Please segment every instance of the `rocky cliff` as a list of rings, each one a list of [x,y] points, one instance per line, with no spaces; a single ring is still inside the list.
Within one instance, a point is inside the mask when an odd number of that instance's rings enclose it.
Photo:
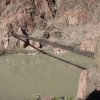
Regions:
[[[79,46],[81,50],[90,51],[95,51],[95,41],[100,35],[99,26],[100,28],[100,17],[99,19],[100,11],[100,0],[0,0],[0,44],[0,48],[6,48],[4,49],[11,48],[9,49],[18,48],[24,48],[23,43],[20,41],[10,36],[10,33],[13,32],[17,34],[26,35],[22,32],[20,31],[24,30],[27,34],[28,35],[40,38],[44,36],[46,33],[46,37],[48,33],[50,36],[48,39],[51,41],[61,42],[63,44],[69,45],[67,44],[74,45],[79,45]],[[61,41],[58,40],[60,39]]]

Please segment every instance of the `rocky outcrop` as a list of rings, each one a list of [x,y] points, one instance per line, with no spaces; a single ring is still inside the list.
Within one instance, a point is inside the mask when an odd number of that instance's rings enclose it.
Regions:
[[[76,96],[77,100],[95,100],[92,98],[97,98],[95,97],[99,98],[98,100],[100,99],[99,95],[100,95],[100,92],[98,94],[96,94],[99,90],[100,91],[100,40],[98,42],[97,40],[96,47],[96,53],[95,60],[96,66],[94,68],[86,70],[83,71],[80,76],[78,88],[77,97]],[[92,95],[92,93],[94,93],[95,92],[95,95]],[[92,99],[89,99],[90,98]]]
[[[70,26],[73,29],[73,26],[78,28],[76,33],[75,31],[75,35],[70,39],[71,41],[75,39],[76,36],[80,29],[78,27],[82,25],[81,29],[85,27],[84,26],[88,24],[89,25],[99,25],[100,20],[99,15],[100,15],[100,11],[99,7],[100,1],[98,0],[1,0],[0,3],[0,44],[0,48],[15,48],[18,41],[18,40],[14,38],[9,35],[12,31],[19,34],[19,27],[20,27],[29,35],[36,36],[34,35],[36,30],[40,30],[42,35],[45,33],[43,32],[49,33],[51,34],[50,37],[51,39],[53,32],[54,34],[56,29],[56,33],[57,33],[61,32],[63,37],[68,37],[68,38],[72,36],[70,36],[70,32],[64,31],[63,30],[64,26],[67,30]],[[80,48],[83,50],[95,51],[94,50],[92,46],[95,44],[93,42],[90,48],[89,48],[84,44],[88,44],[87,43],[87,39],[83,39],[86,40],[86,41],[80,41],[82,45],[81,46]],[[70,40],[67,39],[65,41],[64,38],[63,38],[61,42],[64,40],[66,43]],[[35,33],[39,35],[38,36],[40,39],[41,37],[39,33]],[[67,33],[69,34],[68,36],[63,35]],[[19,47],[23,48],[22,43]],[[97,29],[95,29],[95,31],[99,30],[99,28]],[[58,41],[60,40],[56,37],[53,38],[58,39]],[[88,31],[90,30],[88,29],[87,29]],[[71,30],[73,31],[75,30]],[[88,34],[90,34],[89,32]],[[97,32],[96,34],[98,34]],[[94,33],[93,34],[94,36]],[[74,44],[74,41],[73,42]]]
[[[0,5],[0,34],[1,38],[0,42],[1,44],[3,40],[5,42],[7,41],[6,36],[12,31],[16,33],[20,34],[19,31],[19,27],[20,27],[25,30],[25,31],[28,35],[33,33],[36,28],[43,28],[43,30],[46,26],[46,21],[48,18],[54,16],[52,15],[53,11],[53,7],[52,10],[51,8],[53,5],[53,1],[49,2],[46,0],[38,0],[40,1],[36,0],[1,0]],[[4,48],[6,48],[8,44],[6,43],[4,43]],[[13,38],[9,37],[9,41],[12,41],[12,39]],[[16,41],[16,40],[17,39],[13,40]]]
[[[77,100],[89,100],[85,98],[88,98],[89,95],[96,90],[99,91],[100,91],[99,85],[100,81],[100,79],[98,78],[100,75],[100,70],[99,70],[95,68],[93,69],[87,70],[82,72],[80,76],[79,83],[78,91],[77,96]]]
[[[95,52],[96,48],[96,44],[95,41],[94,41],[90,39],[83,41],[80,46],[80,50],[84,51],[88,51]]]
[[[57,11],[57,15],[58,15],[60,20],[58,21],[65,23],[65,21],[66,21],[68,25],[80,25],[88,23],[95,23],[100,20],[98,18],[97,20],[98,13],[99,15],[98,11],[99,13],[100,11],[96,9],[98,8],[100,2],[98,1],[100,0],[61,0],[59,10]]]

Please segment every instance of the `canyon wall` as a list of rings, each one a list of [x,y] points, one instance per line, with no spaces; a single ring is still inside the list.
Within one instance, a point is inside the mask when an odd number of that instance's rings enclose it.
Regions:
[[[46,33],[50,33],[50,40],[56,41],[57,39],[57,35],[60,33],[62,33],[62,37],[70,38],[64,40],[64,38],[61,38],[63,42],[67,44],[68,41],[71,40],[70,44],[74,44],[74,43],[77,39],[78,36],[80,38],[84,32],[83,39],[76,44],[80,44],[80,48],[81,50],[90,51],[94,51],[95,47],[95,39],[97,39],[100,35],[99,29],[100,17],[99,19],[100,11],[100,1],[98,0],[0,0],[0,44],[0,48],[6,48],[4,49],[11,48],[19,48],[19,47],[23,48],[23,44],[19,43],[19,40],[16,39],[10,36],[11,32],[15,32],[13,33],[24,35],[22,32],[19,32],[19,27],[27,33],[27,35],[33,36],[37,35],[40,39],[42,34],[43,36],[45,32]],[[72,29],[71,34],[68,30],[69,28]],[[56,34],[55,37],[51,34]],[[86,45],[90,45],[90,47],[88,46]],[[68,34],[67,35],[67,36],[64,35]],[[89,41],[90,43],[87,42]],[[92,41],[93,43],[90,42]],[[74,35],[73,33],[74,31]]]

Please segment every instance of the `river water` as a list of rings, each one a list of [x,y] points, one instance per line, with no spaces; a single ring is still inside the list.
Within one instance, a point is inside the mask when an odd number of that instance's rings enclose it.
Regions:
[[[48,56],[41,54],[37,54],[39,55],[11,55],[1,56],[0,59],[0,100],[33,100],[33,99],[36,95],[47,96],[63,96],[70,97],[74,98],[76,96],[78,84],[79,76],[82,69],[78,68],[73,65],[71,65]],[[61,55],[57,57],[59,57],[77,64],[82,66],[88,68],[94,67],[94,63],[92,59],[83,57],[84,56],[79,56],[71,54],[67,54],[69,55]]]

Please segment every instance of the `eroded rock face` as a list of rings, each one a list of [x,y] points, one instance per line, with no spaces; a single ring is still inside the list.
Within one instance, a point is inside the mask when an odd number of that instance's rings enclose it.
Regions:
[[[98,19],[98,21],[100,20],[97,18],[98,14],[98,12],[100,12],[100,10],[98,11],[97,9],[98,5],[100,2],[97,0],[83,0],[85,1],[79,0],[61,0],[59,10],[57,10],[57,15],[59,19],[59,22],[65,23],[65,20],[67,24],[70,25],[82,25],[88,23],[96,23]],[[62,19],[63,17],[63,21]]]
[[[79,85],[77,95],[77,100],[80,99],[85,100],[86,96],[87,83],[87,76],[88,72],[87,71],[83,71],[80,76],[79,83]]]
[[[40,30],[42,31],[43,30],[47,32],[52,31],[53,31],[56,26],[59,29],[57,30],[58,32],[60,28],[61,30],[65,24],[66,29],[67,28],[70,26],[74,26],[77,27],[81,25],[90,24],[96,24],[100,22],[100,17],[99,19],[100,11],[99,7],[100,1],[98,0],[1,0],[0,3],[0,38],[1,36],[0,43],[0,47],[5,49],[9,47],[9,43],[12,43],[12,48],[15,47],[16,47],[16,42],[17,40],[7,35],[13,31],[14,33],[18,33],[19,31],[19,27],[23,28],[27,33],[29,35],[34,34],[34,31],[39,29]],[[59,25],[61,24],[62,26]]]
[[[99,87],[100,83],[100,41],[99,39],[96,43],[96,54],[94,60],[95,60],[95,64],[96,64],[94,68],[85,70],[83,71],[82,72],[80,76],[78,88],[77,97],[76,96],[77,100],[93,100],[91,99],[85,99],[90,97],[88,96],[93,92],[94,92],[98,91],[96,92],[100,91],[100,86]],[[100,92],[97,94],[98,95],[100,95]],[[94,99],[96,94],[93,96]],[[96,97],[100,98],[98,96]]]
[[[77,95],[76,100],[89,100],[87,99],[90,94],[96,90],[96,91],[100,91],[99,85],[100,83],[100,77],[99,79],[100,73],[100,69],[96,68],[91,69],[87,70],[86,70],[81,73],[79,81],[78,91]]]
[[[8,35],[12,30],[14,33],[18,33],[19,31],[19,27],[22,27],[28,34],[32,34],[32,33],[35,29],[36,28],[42,27],[45,28],[46,24],[46,19],[50,17],[52,17],[52,15],[53,9],[51,9],[52,5],[49,5],[53,3],[52,2],[48,3],[50,2],[46,0],[1,0],[0,3],[0,35],[2,39],[0,40],[0,44],[3,41],[7,42],[6,35]],[[4,48],[6,48],[8,44],[7,43],[5,44],[4,42]],[[11,40],[11,38],[8,39]]]
[[[84,41],[83,41],[81,45],[80,46],[80,50],[84,51],[88,51],[95,52],[96,50],[96,44],[94,40],[89,39]]]

